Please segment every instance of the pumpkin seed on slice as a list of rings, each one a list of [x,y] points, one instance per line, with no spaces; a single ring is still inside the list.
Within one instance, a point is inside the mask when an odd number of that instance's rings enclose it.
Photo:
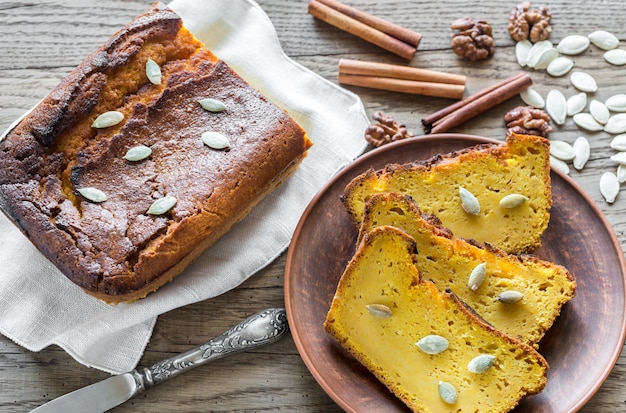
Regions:
[[[477,198],[469,191],[462,187],[459,188],[459,193],[461,201],[462,208],[468,213],[475,216],[480,214],[480,204]]]
[[[471,290],[475,291],[481,286],[484,281],[486,274],[486,263],[484,262],[477,265],[471,272],[468,281],[468,285]]]
[[[208,111],[217,113],[226,110],[226,105],[221,101],[216,99],[210,98],[205,98],[198,101],[203,108]]]
[[[144,145],[138,145],[133,147],[128,150],[124,156],[124,160],[125,159],[132,162],[140,161],[149,157],[152,153],[151,148]]]
[[[514,193],[507,195],[501,199],[499,203],[500,207],[508,209],[516,208],[529,200],[529,198],[521,194]]]
[[[502,291],[497,297],[497,300],[503,303],[508,304],[514,304],[522,300],[523,299],[523,295],[521,292],[512,290]]]
[[[496,357],[493,355],[485,354],[481,354],[471,360],[468,364],[468,369],[471,373],[475,373],[480,374],[485,372],[492,367],[495,361]]]
[[[119,124],[124,118],[124,114],[118,111],[108,111],[99,115],[94,121],[91,126],[95,128],[105,128]]]
[[[96,203],[100,203],[105,201],[109,198],[104,192],[96,188],[92,187],[84,187],[77,190],[84,198],[88,200]]]
[[[227,137],[222,134],[218,132],[210,131],[202,133],[201,137],[202,141],[208,146],[214,149],[224,149],[230,147],[230,143]]]
[[[420,339],[416,344],[424,353],[431,355],[435,355],[440,353],[448,349],[449,344],[448,340],[441,336],[434,334],[428,335]]]
[[[153,60],[149,58],[146,63],[146,74],[148,78],[151,83],[157,85],[161,84],[162,80],[162,74],[160,66]]]
[[[153,202],[147,212],[148,214],[155,215],[161,215],[166,213],[176,205],[177,201],[175,197],[169,195],[164,197],[160,198]]]
[[[392,316],[392,314],[391,310],[388,306],[381,304],[371,304],[366,306],[367,309],[369,313],[377,317],[382,318],[388,318]]]
[[[456,388],[451,384],[447,382],[443,381],[439,381],[438,386],[438,392],[441,398],[445,403],[450,404],[455,404],[458,398],[458,394]]]

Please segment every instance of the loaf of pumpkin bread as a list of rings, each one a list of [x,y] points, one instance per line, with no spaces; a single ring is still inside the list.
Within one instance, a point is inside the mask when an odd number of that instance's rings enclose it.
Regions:
[[[115,303],[138,300],[172,279],[296,170],[311,144],[305,132],[289,115],[256,90],[207,49],[183,25],[181,18],[165,5],[157,3],[112,36],[77,67],[0,142],[0,206],[36,247],[74,283],[104,301]]]

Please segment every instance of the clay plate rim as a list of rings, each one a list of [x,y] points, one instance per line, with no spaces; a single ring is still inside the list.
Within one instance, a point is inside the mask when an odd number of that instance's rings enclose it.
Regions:
[[[534,252],[540,257],[566,266],[576,278],[578,285],[577,296],[564,307],[560,317],[542,341],[539,349],[551,365],[547,386],[541,394],[523,398],[515,412],[574,412],[581,408],[600,388],[612,370],[620,355],[626,334],[626,260],[611,225],[595,203],[569,176],[552,169],[553,206],[550,225],[543,238],[543,246]],[[365,154],[339,172],[312,200],[304,212],[295,230],[286,260],[284,294],[286,310],[293,339],[306,366],[322,388],[340,407],[349,412],[374,411],[408,411],[406,407],[323,331],[322,324],[343,268],[353,253],[356,233],[339,199],[345,185],[354,177],[371,167],[377,169],[389,163],[409,162],[483,143],[504,143],[498,140],[465,134],[437,134],[417,137],[389,144]]]

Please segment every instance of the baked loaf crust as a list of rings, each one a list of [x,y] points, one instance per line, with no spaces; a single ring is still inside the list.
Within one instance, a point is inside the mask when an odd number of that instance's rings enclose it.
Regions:
[[[224,62],[218,59],[184,28],[180,17],[162,3],[157,4],[128,24],[90,55],[12,130],[0,145],[0,196],[2,209],[38,248],[71,280],[90,294],[111,303],[131,301],[143,297],[174,278],[195,258],[239,221],[267,194],[293,173],[311,145],[305,131],[286,113],[249,85]],[[123,114],[123,122],[104,128],[91,127],[98,115],[114,110]],[[200,136],[207,131],[218,132],[229,139],[230,147],[216,149],[203,143]],[[175,207],[156,215],[147,212],[153,202],[166,196],[176,198]],[[150,146],[152,153],[146,160],[128,161],[124,157],[128,150],[138,145]],[[103,202],[92,202],[77,191],[84,188],[97,188],[109,198]],[[226,105],[226,110],[216,113],[204,109],[198,101],[205,98],[217,99]],[[161,71],[161,84],[150,82],[146,72],[148,58],[156,62]]]
[[[428,160],[401,165],[389,165],[378,171],[370,170],[352,180],[345,189],[342,200],[357,228],[361,225],[365,201],[374,193],[387,192],[405,193],[413,198],[423,212],[436,215],[446,228],[450,229],[455,236],[489,243],[509,253],[530,252],[541,245],[541,237],[548,225],[552,203],[549,154],[549,140],[535,136],[511,134],[507,137],[506,144],[483,144],[447,154],[436,156]],[[480,212],[476,215],[468,213],[462,206],[459,188],[464,188],[476,197],[480,206]],[[529,200],[516,208],[504,208],[499,205],[503,197],[515,194],[525,196]]]
[[[374,228],[380,226],[391,226],[401,229],[415,240],[418,253],[415,258],[420,277],[433,282],[440,290],[449,289],[473,309],[486,321],[498,329],[531,345],[537,345],[559,315],[562,307],[575,296],[576,283],[569,271],[562,266],[542,260],[532,255],[510,255],[489,245],[479,244],[470,240],[452,239],[450,231],[442,227],[438,219],[431,215],[423,215],[417,206],[408,196],[395,193],[374,194],[366,204],[364,217],[359,235],[361,239]],[[523,293],[523,298],[517,303],[503,303],[496,298],[507,291]],[[470,282],[471,273],[478,274],[479,266],[485,269],[482,282]]]
[[[414,412],[506,412],[515,407],[523,396],[540,392],[547,383],[547,362],[530,346],[495,329],[481,319],[449,291],[441,292],[429,281],[421,279],[415,264],[417,251],[411,237],[394,227],[377,227],[366,235],[342,275],[324,325],[325,329],[347,350],[366,367]],[[448,341],[448,348],[437,354],[427,354],[415,344],[429,335],[437,335]],[[482,354],[493,358],[493,365],[481,373],[471,372],[468,363]],[[437,391],[442,381],[455,387],[457,397],[444,400]]]

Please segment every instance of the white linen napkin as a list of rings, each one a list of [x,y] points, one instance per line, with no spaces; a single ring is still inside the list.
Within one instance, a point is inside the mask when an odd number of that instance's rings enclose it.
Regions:
[[[369,122],[359,97],[322,78],[288,58],[281,49],[277,35],[269,19],[258,5],[250,0],[175,0],[170,5],[183,19],[185,26],[256,88],[286,110],[304,127],[314,144],[299,170],[285,184],[259,204],[249,215],[172,282],[146,298],[130,304],[108,305],[88,295],[68,280],[46,259],[33,246],[4,215],[0,217],[0,333],[33,352],[54,344],[59,345],[80,363],[114,374],[132,370],[137,365],[150,338],[158,315],[185,305],[214,297],[235,287],[267,265],[286,249],[299,219],[310,200],[336,172],[363,152],[366,146],[362,135]]]

